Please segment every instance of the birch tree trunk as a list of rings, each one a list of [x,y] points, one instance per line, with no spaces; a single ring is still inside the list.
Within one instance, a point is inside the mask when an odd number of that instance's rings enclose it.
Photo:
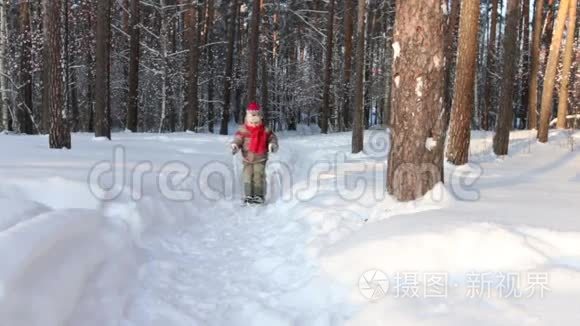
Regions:
[[[563,56],[563,64],[561,81],[559,95],[559,102],[557,120],[557,128],[563,129],[567,127],[567,117],[569,105],[569,89],[571,70],[573,62],[576,20],[577,10],[577,0],[570,0],[568,24],[566,44],[565,50]]]
[[[500,103],[496,133],[493,140],[493,147],[495,155],[507,155],[509,148],[509,136],[512,128],[513,114],[513,99],[515,88],[515,78],[518,55],[517,39],[518,25],[520,13],[520,9],[519,0],[507,0],[507,20],[505,30],[506,30],[503,41],[504,52],[502,81],[500,91]]]
[[[550,119],[552,115],[553,96],[560,51],[563,34],[566,20],[568,16],[568,12],[570,1],[568,0],[561,0],[556,22],[556,26],[553,33],[544,80],[544,85],[542,95],[540,118],[538,133],[538,140],[545,144],[548,140],[548,132]]]
[[[449,142],[447,150],[447,160],[451,163],[457,165],[462,165],[467,163],[468,159],[470,139],[471,119],[474,108],[475,78],[477,67],[478,41],[477,37],[479,25],[480,5],[480,0],[469,0],[462,3],[459,34],[459,50],[456,73],[455,89],[452,106],[450,127],[449,132]]]
[[[442,1],[434,0],[405,0],[397,2],[394,41],[394,60],[392,100],[393,117],[392,121],[391,144],[388,162],[388,178],[387,189],[389,193],[399,200],[406,201],[417,199],[429,191],[438,183],[443,181],[443,153],[446,133],[445,108],[443,104],[445,71],[444,28],[444,6]]]

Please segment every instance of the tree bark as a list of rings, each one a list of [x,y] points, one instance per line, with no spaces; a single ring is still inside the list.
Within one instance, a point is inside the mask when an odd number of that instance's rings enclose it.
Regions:
[[[545,144],[548,140],[548,134],[549,124],[552,113],[553,99],[553,95],[555,84],[556,74],[558,65],[561,43],[569,8],[570,0],[561,0],[556,23],[556,27],[553,34],[544,79],[544,85],[542,95],[540,118],[538,134],[538,140]]]
[[[557,122],[557,128],[564,129],[567,127],[567,117],[569,105],[569,91],[570,77],[574,52],[575,30],[577,10],[577,0],[570,0],[568,24],[566,44],[565,50],[563,56],[563,64],[561,81],[559,95]]]
[[[520,57],[521,63],[520,65],[521,69],[521,73],[519,79],[519,99],[520,105],[518,108],[523,113],[525,112],[526,116],[528,116],[527,111],[529,107],[529,86],[530,64],[530,27],[529,29],[530,21],[530,0],[523,0],[522,8],[521,39],[522,52]]]
[[[128,74],[128,88],[127,111],[127,129],[133,132],[136,132],[138,128],[138,99],[139,77],[140,45],[140,30],[139,26],[140,20],[140,0],[131,0],[130,7],[129,29],[130,37],[129,71]]]
[[[389,193],[399,200],[406,201],[417,199],[433,188],[436,184],[443,181],[443,151],[445,142],[446,122],[444,117],[445,109],[443,104],[445,71],[444,62],[444,15],[441,1],[431,0],[406,0],[397,2],[394,42],[393,110],[393,122],[388,163],[388,179],[387,188]]]
[[[461,7],[461,0],[451,0],[451,9],[446,29],[444,42],[445,46],[445,80],[444,82],[445,92],[443,101],[446,112],[446,116],[448,119],[453,97],[455,65],[457,57],[457,38]]]
[[[110,0],[98,0],[97,5],[96,34],[95,79],[95,113],[94,128],[96,137],[105,137],[111,140],[110,93],[109,87],[110,77],[109,69],[110,61],[110,13],[111,9]]]
[[[330,88],[332,81],[332,69],[333,47],[334,12],[335,0],[330,0],[328,7],[328,19],[327,23],[326,46],[325,58],[324,79],[323,94],[321,112],[321,132],[325,134],[328,133],[330,114]]]
[[[222,111],[222,117],[220,129],[220,135],[228,135],[228,126],[230,118],[231,104],[231,97],[233,73],[233,68],[235,44],[235,32],[237,17],[238,0],[232,0],[230,7],[229,19],[227,25],[227,40],[228,44],[227,47],[226,60],[224,84],[223,106]]]
[[[395,17],[395,4],[396,0],[389,0],[386,6],[387,10],[386,17],[386,26],[387,24],[386,32],[384,73],[385,73],[384,97],[383,106],[383,112],[382,116],[383,120],[383,124],[388,128],[391,124],[391,101],[392,79],[392,70],[393,48],[392,49]]]
[[[447,150],[447,160],[451,163],[457,165],[462,165],[467,163],[468,159],[470,139],[470,129],[472,113],[474,109],[475,77],[477,69],[478,39],[477,38],[479,25],[480,5],[480,1],[476,0],[464,1],[461,9],[461,13],[459,35],[459,51],[458,55],[455,88],[452,106],[450,127],[449,134],[449,142]]]
[[[8,0],[0,0],[0,106],[1,124],[2,128],[6,131],[11,131],[10,114],[9,105],[8,101],[7,92],[3,91],[7,88],[7,82],[5,77],[6,69],[6,63],[5,59],[6,57],[7,43],[5,42],[7,35],[7,12]]]
[[[247,89],[247,99],[248,103],[256,101],[257,85],[257,68],[259,53],[259,33],[261,0],[253,0],[251,21],[250,25],[248,51],[248,66]]]
[[[199,104],[198,94],[199,42],[200,38],[198,26],[198,21],[197,4],[189,4],[187,10],[185,20],[185,24],[187,43],[189,48],[187,64],[188,74],[187,105],[187,128],[191,131],[197,132]]]
[[[357,58],[355,70],[355,101],[352,136],[352,153],[358,153],[363,150],[364,136],[364,123],[363,119],[364,111],[364,79],[365,57],[365,24],[366,4],[366,0],[358,0],[357,34],[357,41],[356,54]]]
[[[62,1],[44,0],[44,14],[48,17],[46,20],[48,24],[45,28],[45,43],[47,57],[48,61],[46,63],[47,75],[49,80],[47,100],[50,113],[49,147],[57,149],[64,148],[71,148],[71,138],[70,133],[64,112],[63,76],[62,65],[61,25]]]
[[[490,34],[487,49],[487,63],[486,65],[488,73],[485,82],[483,97],[484,104],[484,108],[482,112],[482,118],[481,125],[483,130],[489,130],[490,127],[489,114],[492,110],[492,85],[495,78],[496,66],[496,41],[497,31],[498,9],[498,0],[492,0],[492,8],[491,17]]]
[[[205,41],[204,41],[206,48],[207,67],[210,71],[207,87],[208,111],[207,110],[208,130],[212,134],[214,131],[214,119],[215,119],[213,98],[214,88],[214,83],[213,60],[214,59],[213,52],[213,48],[211,44],[213,41],[213,36],[214,12],[214,6],[213,1],[208,1],[207,8],[206,22],[206,26],[204,35]]]
[[[531,48],[531,63],[529,80],[528,119],[528,129],[537,129],[538,121],[538,93],[539,83],[538,83],[540,63],[541,40],[542,32],[543,10],[544,0],[535,0],[535,7],[533,31],[533,36]]]
[[[504,53],[504,57],[502,82],[500,92],[500,103],[496,133],[493,140],[493,147],[495,155],[507,155],[509,148],[509,135],[512,128],[513,114],[513,99],[515,87],[514,83],[515,81],[516,68],[518,55],[517,39],[518,25],[520,13],[520,7],[519,0],[507,0],[507,20],[505,30],[506,30],[503,41]]]
[[[31,57],[32,38],[30,24],[30,1],[24,1],[19,4],[20,24],[20,28],[19,33],[22,40],[20,44],[20,85],[21,90],[20,95],[22,99],[22,103],[18,105],[17,114],[17,118],[19,130],[19,133],[32,134],[34,130],[32,121],[33,103],[33,93]]]
[[[352,111],[350,102],[351,84],[352,66],[353,34],[354,24],[355,0],[345,0],[344,5],[345,6],[344,13],[344,58],[343,75],[342,104],[342,125],[341,130],[346,130],[351,124],[351,113]]]

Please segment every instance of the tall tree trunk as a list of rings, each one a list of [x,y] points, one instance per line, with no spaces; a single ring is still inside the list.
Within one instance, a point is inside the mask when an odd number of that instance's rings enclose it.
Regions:
[[[214,132],[214,119],[215,119],[213,98],[214,88],[214,82],[213,61],[214,57],[213,52],[213,48],[211,44],[213,41],[213,36],[214,12],[214,5],[213,1],[208,1],[207,7],[206,26],[204,35],[206,48],[207,67],[210,71],[207,87],[208,110],[207,114],[208,126],[208,131],[212,133]]]
[[[444,30],[444,15],[441,1],[431,0],[406,0],[397,2],[394,42],[393,112],[391,142],[388,164],[388,192],[399,200],[406,201],[421,197],[438,183],[443,181],[443,151],[445,142],[446,124],[444,116],[445,109],[443,105],[445,69]]]
[[[486,65],[488,73],[485,82],[483,97],[484,104],[484,108],[482,112],[482,118],[481,125],[483,130],[489,130],[490,126],[489,114],[492,110],[492,92],[493,80],[495,79],[496,67],[496,44],[498,11],[498,0],[492,0],[492,6],[490,32],[487,48],[487,63]]]
[[[158,132],[160,133],[166,130],[165,126],[168,113],[168,86],[169,64],[168,60],[169,36],[166,0],[160,0],[160,25],[159,42],[160,46],[161,68],[161,111]]]
[[[575,30],[577,10],[577,0],[570,0],[568,24],[566,44],[565,50],[563,56],[563,61],[562,76],[559,94],[559,102],[557,120],[557,128],[562,129],[566,128],[567,124],[567,118],[569,103],[569,91],[570,77],[574,52]]]
[[[355,101],[352,136],[352,153],[358,153],[363,150],[364,136],[364,123],[363,119],[364,111],[364,78],[365,56],[365,24],[366,4],[366,0],[358,0],[357,34],[357,41],[356,54],[357,58],[355,72]]]
[[[187,64],[186,65],[188,72],[187,107],[187,129],[197,132],[199,104],[198,93],[199,43],[200,38],[198,24],[198,12],[196,4],[188,4],[185,20],[185,24],[187,43],[189,48]]]
[[[7,46],[6,40],[7,36],[7,9],[9,4],[9,0],[0,0],[0,116],[0,124],[5,131],[11,131],[10,114],[7,92],[3,91],[7,88],[7,83],[5,75],[6,71],[6,60],[5,62]]]
[[[83,45],[86,50],[85,52],[86,80],[87,85],[86,90],[86,99],[84,108],[85,114],[83,122],[83,130],[89,132],[94,132],[94,117],[95,97],[94,93],[95,89],[94,64],[94,48],[93,41],[96,30],[94,22],[94,3],[90,0],[83,3],[83,22],[82,27],[86,30],[88,35],[85,36],[83,40]]]
[[[129,71],[128,74],[128,88],[127,111],[127,124],[126,128],[132,132],[136,132],[138,127],[138,99],[139,77],[140,45],[140,30],[139,26],[140,20],[140,0],[131,0],[130,7],[129,29],[130,37]]]
[[[521,74],[519,82],[520,86],[520,94],[521,107],[522,111],[527,112],[529,106],[528,102],[529,98],[530,53],[530,23],[529,19],[530,17],[529,13],[530,9],[530,0],[523,0],[522,11],[522,24],[521,28],[522,38],[521,42],[522,46],[521,65]]]
[[[373,79],[374,52],[375,46],[374,34],[376,25],[376,19],[378,2],[374,0],[370,0],[369,6],[366,30],[366,45],[365,55],[367,56],[365,59],[365,73],[364,82],[365,88],[363,98],[363,105],[364,111],[363,115],[365,128],[369,128],[371,121]]]
[[[449,144],[447,150],[447,160],[456,165],[462,165],[467,163],[468,159],[470,139],[470,129],[472,113],[474,109],[475,76],[477,69],[478,40],[477,39],[479,24],[480,6],[480,1],[473,0],[463,2],[461,13],[459,35],[459,49],[456,74],[455,89],[452,106],[450,127],[449,134]]]
[[[390,126],[391,122],[391,101],[392,79],[393,39],[395,16],[395,6],[396,0],[388,0],[386,7],[387,9],[386,17],[387,23],[386,34],[384,66],[385,80],[384,91],[383,114],[383,124],[386,126]]]
[[[553,100],[553,95],[558,64],[561,44],[569,7],[570,0],[561,0],[556,23],[556,27],[553,34],[544,79],[544,85],[542,95],[540,118],[538,134],[538,140],[543,143],[548,142],[548,132],[550,119],[552,114]]]
[[[248,57],[248,66],[247,89],[247,97],[248,103],[256,101],[257,83],[257,66],[259,54],[259,33],[261,0],[253,0],[251,22],[249,34]]]
[[[46,68],[48,72],[47,76],[51,82],[48,86],[48,94],[47,98],[50,111],[50,120],[49,147],[58,149],[63,148],[71,148],[71,137],[65,115],[64,104],[63,83],[61,35],[61,17],[62,1],[44,0],[44,14],[48,16],[47,23],[45,27],[45,43],[47,57]]]
[[[321,112],[321,132],[326,134],[328,131],[330,115],[330,88],[332,80],[332,69],[333,47],[334,14],[335,8],[335,0],[330,0],[328,6],[328,15],[326,39],[324,78],[323,94]]]
[[[533,31],[533,36],[531,48],[531,63],[529,80],[528,119],[528,129],[536,129],[538,124],[538,91],[539,87],[538,83],[540,64],[541,39],[542,33],[543,9],[544,0],[535,0],[535,7]]]
[[[445,91],[443,101],[446,112],[446,118],[448,119],[453,97],[455,66],[457,55],[457,40],[459,23],[461,8],[461,0],[451,0],[451,9],[445,33],[444,43],[445,47],[445,70],[446,70],[444,83]]]
[[[504,53],[502,82],[500,92],[500,103],[496,133],[493,140],[493,147],[495,155],[507,155],[509,148],[509,137],[513,119],[513,96],[515,88],[515,77],[518,54],[517,38],[519,17],[520,13],[520,4],[518,0],[507,0],[507,15],[506,30],[503,41]]]
[[[32,120],[33,106],[33,88],[31,70],[32,38],[30,22],[30,1],[24,1],[19,4],[20,24],[20,28],[19,33],[22,40],[20,47],[20,82],[22,103],[18,105],[17,118],[20,133],[33,134],[33,124]]]
[[[110,76],[109,70],[110,60],[109,44],[110,36],[110,22],[111,0],[98,0],[97,5],[96,34],[95,81],[95,115],[94,128],[96,137],[105,137],[111,140],[111,133],[110,100],[109,80]]]
[[[237,17],[238,0],[232,0],[230,7],[229,18],[227,25],[227,40],[228,44],[227,47],[226,60],[224,84],[223,106],[222,111],[222,117],[220,129],[220,135],[228,135],[228,126],[230,118],[231,104],[231,95],[232,87],[234,54],[235,46],[235,32]]]
[[[351,124],[351,114],[352,110],[350,101],[351,87],[352,63],[353,37],[354,22],[355,0],[345,0],[344,3],[345,8],[344,11],[344,61],[343,70],[342,109],[342,125],[341,130],[347,129]]]

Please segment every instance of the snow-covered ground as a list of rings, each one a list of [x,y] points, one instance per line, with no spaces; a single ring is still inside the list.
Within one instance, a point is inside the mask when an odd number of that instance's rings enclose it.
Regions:
[[[211,326],[466,325],[577,325],[580,321],[580,184],[580,133],[552,132],[549,145],[536,143],[532,132],[513,132],[509,157],[497,158],[491,154],[491,134],[475,132],[471,146],[472,164],[458,168],[446,167],[447,182],[416,203],[400,204],[383,193],[387,145],[385,132],[367,132],[367,153],[350,155],[350,134],[312,135],[283,134],[280,151],[270,159],[270,199],[266,207],[242,208],[239,204],[240,161],[228,153],[228,137],[199,134],[115,134],[112,142],[94,140],[90,134],[74,134],[72,151],[48,150],[46,136],[0,135],[0,270],[0,326],[82,326],[113,325],[136,326]]]

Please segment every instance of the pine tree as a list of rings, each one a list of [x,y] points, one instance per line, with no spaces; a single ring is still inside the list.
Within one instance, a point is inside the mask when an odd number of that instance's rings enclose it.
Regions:
[[[128,76],[128,88],[127,111],[127,129],[133,132],[137,132],[138,120],[138,99],[139,77],[140,45],[140,30],[139,26],[140,20],[140,0],[131,0],[130,3],[129,31],[130,41],[129,67]]]
[[[343,73],[342,80],[343,78],[342,98],[342,126],[341,130],[344,130],[350,126],[351,118],[351,104],[350,100],[351,86],[352,64],[353,36],[355,4],[355,0],[345,0],[344,3],[345,10],[344,11],[344,54]]]
[[[574,52],[575,30],[577,11],[577,0],[570,0],[568,24],[566,44],[565,51],[563,55],[563,64],[558,106],[557,123],[557,128],[562,129],[566,128],[567,124],[567,117],[569,105],[569,92],[570,76],[572,67]]]
[[[535,0],[535,7],[534,16],[533,35],[531,49],[530,53],[531,57],[531,61],[529,81],[528,120],[528,129],[537,129],[538,119],[537,120],[538,112],[538,90],[539,86],[538,79],[539,77],[540,61],[541,37],[542,33],[543,9],[544,0]]]
[[[96,37],[95,74],[95,107],[94,128],[96,137],[105,137],[111,140],[111,131],[110,92],[110,26],[111,0],[98,0],[97,5]]]
[[[502,82],[500,90],[500,103],[496,133],[493,140],[493,150],[496,155],[507,155],[509,147],[509,137],[513,122],[513,96],[515,88],[514,84],[518,54],[517,41],[518,24],[520,13],[520,6],[518,0],[507,0],[507,14],[506,31],[503,40],[504,53]]]
[[[487,48],[487,77],[485,81],[484,91],[483,95],[484,107],[482,113],[481,125],[483,130],[489,130],[489,114],[492,109],[492,84],[496,70],[496,44],[498,13],[498,0],[491,0],[492,2],[490,32]]]
[[[30,24],[30,1],[22,1],[19,5],[20,20],[19,25],[20,28],[19,33],[21,41],[20,44],[20,65],[19,69],[20,73],[20,86],[22,102],[17,109],[17,118],[20,133],[33,134],[33,124],[32,119],[33,109],[33,89],[31,69],[32,69],[31,64],[32,38]]]
[[[358,0],[357,34],[356,58],[355,79],[354,83],[355,91],[355,99],[353,117],[352,144],[352,153],[358,153],[363,150],[364,136],[364,123],[363,119],[364,101],[364,78],[365,56],[365,26],[366,0]]]
[[[556,24],[552,37],[544,81],[544,85],[542,93],[541,107],[538,134],[538,140],[545,144],[548,140],[548,132],[550,120],[552,113],[553,96],[557,69],[559,58],[561,42],[565,27],[565,23],[568,16],[569,0],[561,0],[558,12]]]
[[[183,124],[191,131],[197,131],[199,104],[198,94],[199,50],[199,42],[200,38],[198,26],[198,12],[196,3],[191,3],[187,5],[186,17],[185,17],[186,43],[189,49],[188,56],[186,63],[188,85],[186,94],[187,100],[187,114],[185,115],[187,123]]]
[[[249,33],[248,56],[248,66],[247,89],[247,101],[248,103],[256,101],[257,83],[257,74],[259,51],[259,36],[260,14],[261,0],[252,0],[252,14]]]
[[[330,0],[328,6],[328,16],[326,40],[324,78],[323,96],[322,100],[321,115],[321,133],[328,133],[330,114],[329,101],[330,103],[330,88],[332,80],[332,70],[333,48],[333,39],[335,0]]]
[[[227,22],[227,47],[225,71],[223,103],[221,124],[220,131],[220,135],[228,135],[228,126],[230,118],[231,102],[231,96],[233,76],[234,53],[235,47],[235,28],[236,28],[238,1],[236,0],[232,0],[230,7],[229,18]]]
[[[0,0],[0,120],[0,125],[3,129],[7,131],[11,130],[9,108],[7,93],[3,90],[5,90],[7,84],[5,75],[6,65],[7,35],[7,17],[6,13],[8,5],[8,0]]]
[[[474,0],[472,1],[464,1],[462,5],[461,12],[459,35],[459,50],[457,64],[454,98],[453,98],[449,136],[449,144],[447,150],[447,160],[456,165],[462,165],[467,163],[469,150],[471,118],[474,107],[475,77],[477,65],[478,43],[477,39],[479,24],[480,2]]]
[[[407,0],[397,2],[394,42],[393,98],[392,103],[393,113],[391,139],[391,146],[388,163],[388,192],[399,200],[406,201],[421,197],[438,183],[443,181],[443,152],[446,130],[443,105],[445,69],[444,65],[444,9],[439,1]]]
[[[47,87],[47,105],[50,111],[49,147],[57,149],[64,148],[71,148],[71,138],[65,114],[62,63],[62,41],[61,29],[62,1],[44,0],[44,14],[48,18],[45,20],[48,24],[45,28],[45,33],[44,38],[47,57],[46,67],[48,76],[51,83]]]

